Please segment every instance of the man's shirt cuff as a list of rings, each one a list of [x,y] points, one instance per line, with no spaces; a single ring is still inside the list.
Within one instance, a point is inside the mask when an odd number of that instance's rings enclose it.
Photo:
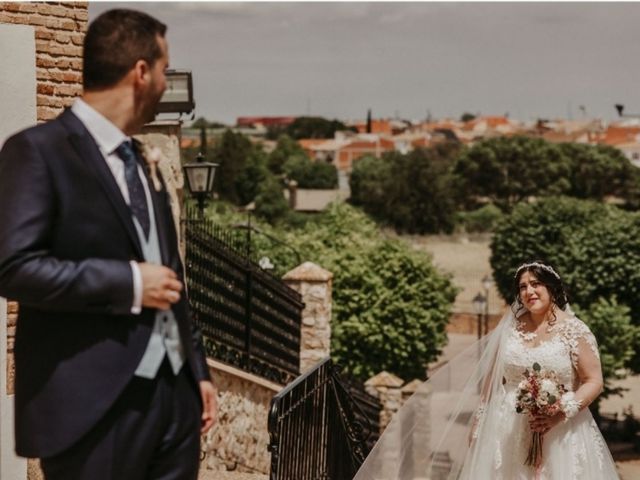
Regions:
[[[136,261],[130,261],[133,279],[133,303],[131,309],[131,313],[136,315],[141,313],[142,307],[142,293],[143,287],[142,282],[142,278],[139,266]]]

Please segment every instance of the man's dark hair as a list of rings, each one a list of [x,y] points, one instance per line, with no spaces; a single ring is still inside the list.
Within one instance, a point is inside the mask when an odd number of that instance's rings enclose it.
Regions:
[[[165,37],[167,26],[143,12],[125,9],[114,9],[106,12],[96,18],[90,25],[84,40],[83,81],[85,90],[93,90],[113,86],[125,76],[138,60],[144,60],[152,67],[161,56],[162,52],[158,44],[157,37]]]

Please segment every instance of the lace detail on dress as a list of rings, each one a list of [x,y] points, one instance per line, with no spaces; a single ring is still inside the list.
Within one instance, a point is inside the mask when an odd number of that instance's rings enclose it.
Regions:
[[[572,458],[572,480],[578,480],[584,471],[583,465],[586,461],[586,449],[584,443],[578,441],[577,435],[570,433],[571,444]]]
[[[589,425],[591,433],[592,439],[596,447],[596,454],[598,461],[599,468],[602,470],[604,461],[604,451],[605,447],[604,442],[596,423],[594,419],[592,418]]]
[[[597,343],[595,338],[587,325],[582,321],[575,317],[569,317],[557,327],[558,334],[562,342],[566,344],[569,348],[573,367],[577,369],[578,359],[578,348],[580,340],[584,340],[599,360],[600,358]]]
[[[499,470],[502,465],[501,444],[500,440],[496,440],[496,450],[494,458],[494,466],[495,470]]]

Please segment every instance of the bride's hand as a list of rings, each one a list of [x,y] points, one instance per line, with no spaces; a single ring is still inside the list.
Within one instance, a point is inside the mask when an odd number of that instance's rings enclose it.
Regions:
[[[565,416],[563,412],[560,412],[552,416],[541,415],[532,417],[529,418],[530,427],[532,431],[544,434],[546,433],[559,423],[565,419]]]

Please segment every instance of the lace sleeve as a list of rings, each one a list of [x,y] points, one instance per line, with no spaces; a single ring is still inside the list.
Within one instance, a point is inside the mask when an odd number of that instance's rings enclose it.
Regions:
[[[595,337],[586,324],[576,318],[568,319],[563,332],[563,337],[568,344],[571,357],[571,361],[579,380],[579,385],[575,393],[571,392],[571,398],[562,398],[565,403],[565,415],[569,418],[577,414],[579,410],[586,407],[598,397],[602,391],[603,381],[599,352]]]
[[[567,319],[566,327],[563,332],[563,337],[569,346],[572,364],[577,371],[580,354],[584,355],[589,353],[594,354],[599,364],[600,357],[597,342],[594,335],[586,324],[577,318]]]

